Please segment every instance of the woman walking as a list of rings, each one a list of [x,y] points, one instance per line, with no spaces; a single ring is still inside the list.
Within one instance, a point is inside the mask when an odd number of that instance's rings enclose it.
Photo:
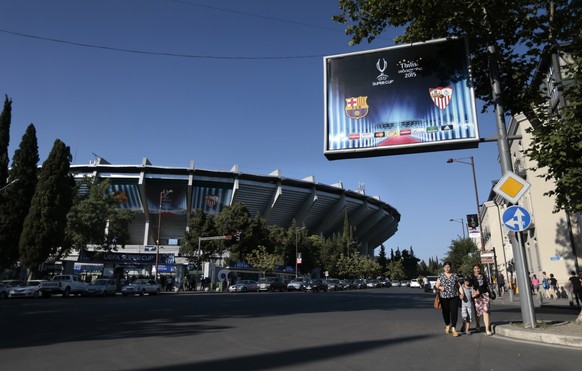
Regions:
[[[472,277],[473,283],[473,292],[476,314],[476,332],[480,332],[480,318],[483,317],[485,327],[486,335],[490,336],[492,333],[490,327],[490,299],[488,289],[488,284],[486,278],[481,273],[481,268],[479,264],[475,264],[473,267],[473,273]]]
[[[456,325],[458,317],[459,303],[459,289],[460,287],[457,274],[452,272],[451,262],[446,261],[443,266],[443,273],[439,274],[435,286],[440,297],[442,314],[445,324],[445,333],[451,333],[457,338],[459,335],[456,329]]]

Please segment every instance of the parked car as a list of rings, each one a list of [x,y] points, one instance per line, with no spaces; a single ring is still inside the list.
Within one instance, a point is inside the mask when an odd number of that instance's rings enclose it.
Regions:
[[[351,290],[355,288],[355,287],[352,280],[342,279],[344,280],[340,280],[340,284],[343,290]]]
[[[310,283],[311,279],[306,277],[299,277],[290,281],[287,285],[287,290],[290,291],[296,290],[299,291],[305,291],[305,288],[306,284]]]
[[[366,289],[367,287],[366,281],[362,279],[357,279],[353,281],[353,282],[355,289]]]
[[[392,286],[395,287],[399,287],[401,286],[401,282],[398,280],[393,280],[392,282]]]
[[[409,287],[410,285],[410,281],[408,280],[403,280],[399,283],[401,283],[401,287]]]
[[[36,298],[40,296],[39,288],[43,280],[31,280],[21,284],[23,285],[13,287],[9,292],[9,298],[26,297],[31,297]]]
[[[229,286],[228,289],[229,292],[247,292],[251,291],[256,292],[259,290],[259,286],[256,280],[241,280],[234,284]]]
[[[381,287],[381,283],[377,280],[375,279],[371,279],[366,281],[366,286],[369,288],[379,288]]]
[[[417,279],[415,279],[410,281],[410,287],[413,288],[421,288],[421,285]]]
[[[24,281],[16,280],[2,280],[4,281],[0,281],[0,299],[5,299],[9,298],[9,294],[12,289],[17,287],[24,286],[25,282]]]
[[[381,287],[391,287],[392,285],[390,279],[385,277],[381,277],[377,279],[381,285]]]
[[[138,295],[143,296],[144,294],[155,295],[159,294],[161,291],[160,285],[156,283],[155,280],[149,279],[137,279],[129,284],[122,287],[121,292],[123,296],[134,295]]]
[[[285,286],[278,277],[266,277],[258,280],[258,290],[259,292],[263,291],[274,292],[272,291],[277,291],[281,292],[285,290]]]
[[[336,279],[332,278],[326,280],[329,292],[330,291],[334,291],[343,290],[343,287],[339,279]]]
[[[95,281],[87,285],[86,291],[86,295],[93,296],[99,296],[114,295],[116,291],[116,285],[114,279],[96,279]]]
[[[319,279],[314,279],[307,283],[306,283],[305,287],[306,291],[317,292],[323,291],[327,292],[328,290],[328,285],[325,280]]]

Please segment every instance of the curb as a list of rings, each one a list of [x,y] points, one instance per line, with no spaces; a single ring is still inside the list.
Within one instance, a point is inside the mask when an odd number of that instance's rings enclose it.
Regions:
[[[506,324],[500,325],[492,324],[492,328],[495,334],[498,335],[525,341],[546,344],[568,346],[582,349],[582,337],[578,336],[564,335],[545,332],[532,329],[521,329],[511,324]]]

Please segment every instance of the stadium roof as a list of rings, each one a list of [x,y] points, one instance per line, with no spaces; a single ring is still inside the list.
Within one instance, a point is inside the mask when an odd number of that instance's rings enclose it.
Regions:
[[[252,216],[258,212],[266,220],[267,224],[290,227],[295,219],[297,226],[305,226],[311,234],[330,236],[335,233],[342,233],[346,212],[350,225],[355,226],[355,234],[366,253],[390,238],[397,230],[401,215],[395,208],[376,197],[367,196],[363,192],[344,189],[341,183],[330,185],[317,183],[313,176],[302,179],[283,178],[278,170],[266,175],[240,173],[236,164],[230,171],[195,169],[193,160],[187,168],[153,166],[146,157],[139,165],[114,165],[97,156],[97,160],[86,165],[71,165],[71,169],[77,178],[88,175],[111,179],[113,183],[133,183],[135,190],[123,189],[129,196],[128,206],[138,213],[143,212],[146,221],[158,216],[157,195],[162,184],[183,184],[183,201],[175,203],[173,214],[181,214],[186,226],[186,216],[197,208],[209,209],[214,204],[207,201],[210,199],[228,205],[238,202],[244,203]],[[143,242],[149,244],[152,240]]]

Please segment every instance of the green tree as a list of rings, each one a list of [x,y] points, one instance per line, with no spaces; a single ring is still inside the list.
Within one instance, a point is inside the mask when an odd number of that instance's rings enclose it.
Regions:
[[[411,279],[417,277],[418,277],[418,263],[420,260],[414,256],[414,253],[411,246],[410,251],[405,249],[402,251],[401,258],[402,264],[406,277]]]
[[[406,278],[406,276],[402,262],[403,261],[397,260],[399,261],[391,261],[388,263],[387,272],[384,274],[392,280],[398,280],[396,281],[402,280]]]
[[[266,273],[274,271],[275,266],[283,264],[283,259],[279,256],[275,254],[268,252],[266,246],[259,246],[259,247],[246,256],[246,261],[254,268],[260,271],[265,277]]]
[[[381,272],[383,275],[386,271],[387,267],[387,261],[385,248],[383,244],[381,244],[380,249],[378,260],[377,260],[379,265],[381,266]]]
[[[38,181],[38,172],[37,167],[39,159],[37,138],[34,125],[30,124],[22,138],[19,148],[15,152],[8,178],[13,183],[4,189],[0,197],[5,197],[0,204],[0,267],[6,268],[17,262],[19,255],[19,244],[24,222],[29,210],[32,198],[34,194]]]
[[[70,148],[57,138],[47,159],[43,164],[39,177],[39,181],[32,199],[30,208],[24,222],[20,243],[20,262],[30,269],[32,275],[38,272],[38,267],[51,256],[59,256],[59,249],[64,240],[67,221],[67,214],[71,208],[75,183],[70,171],[71,154]]]
[[[277,255],[281,256],[284,265],[290,266],[294,266],[295,262],[295,235],[292,231],[292,229],[288,229],[275,225],[270,225],[266,227],[268,236],[268,244],[273,252]],[[295,226],[295,220],[291,225]]]
[[[217,240],[212,240],[200,241],[199,238],[204,237],[210,237],[219,236],[214,216],[205,214],[202,209],[196,209],[188,222],[188,227],[179,251],[181,255],[187,257],[189,261],[197,263],[197,267],[201,267],[202,262],[209,261],[212,256],[223,253],[225,248],[223,241]]]
[[[423,260],[419,263],[419,275],[424,276],[432,275],[431,274],[431,272],[429,271],[427,263]]]
[[[428,275],[437,275],[442,269],[442,265],[439,261],[438,257],[435,257],[435,259],[429,258],[428,269]]]
[[[224,207],[221,213],[215,217],[215,221],[219,235],[223,235],[238,236],[227,242],[227,246],[230,252],[230,261],[244,261],[244,256],[252,250],[252,227],[253,221],[247,208],[243,203],[238,202],[228,206]]]
[[[9,161],[8,148],[10,140],[11,112],[12,114],[12,100],[5,96],[4,106],[1,114],[0,115],[0,190],[7,184],[8,174],[8,167]],[[2,195],[0,192],[0,200],[2,200]]]
[[[120,194],[111,192],[110,180],[101,180],[91,177],[85,177],[77,186],[73,204],[67,216],[67,244],[78,250],[82,250],[90,244],[105,251],[116,250],[118,245],[123,247],[129,236],[128,227],[134,216],[131,211],[119,207],[120,199]]]
[[[557,88],[566,99],[567,104],[555,111],[550,110],[547,103],[541,104],[535,109],[528,113],[528,118],[533,116],[536,120],[530,120],[534,125],[527,131],[533,134],[531,146],[525,150],[525,154],[537,164],[537,168],[544,168],[543,179],[555,183],[555,188],[546,193],[547,196],[555,196],[555,211],[562,210],[573,213],[582,213],[582,164],[579,160],[582,156],[582,41],[578,41],[568,47],[569,57],[563,58],[570,63],[562,67],[566,73],[565,78],[561,81],[556,82]]]
[[[324,271],[328,271],[331,276],[338,276],[338,264],[339,260],[342,255],[353,256],[355,253],[348,254],[347,248],[343,235],[333,234],[331,237],[325,238],[319,246],[319,261],[317,261],[317,265]]]
[[[451,261],[453,271],[465,275],[469,275],[472,271],[473,264],[479,263],[480,259],[478,248],[470,238],[463,239],[452,240],[448,251],[445,256],[445,261]]]

